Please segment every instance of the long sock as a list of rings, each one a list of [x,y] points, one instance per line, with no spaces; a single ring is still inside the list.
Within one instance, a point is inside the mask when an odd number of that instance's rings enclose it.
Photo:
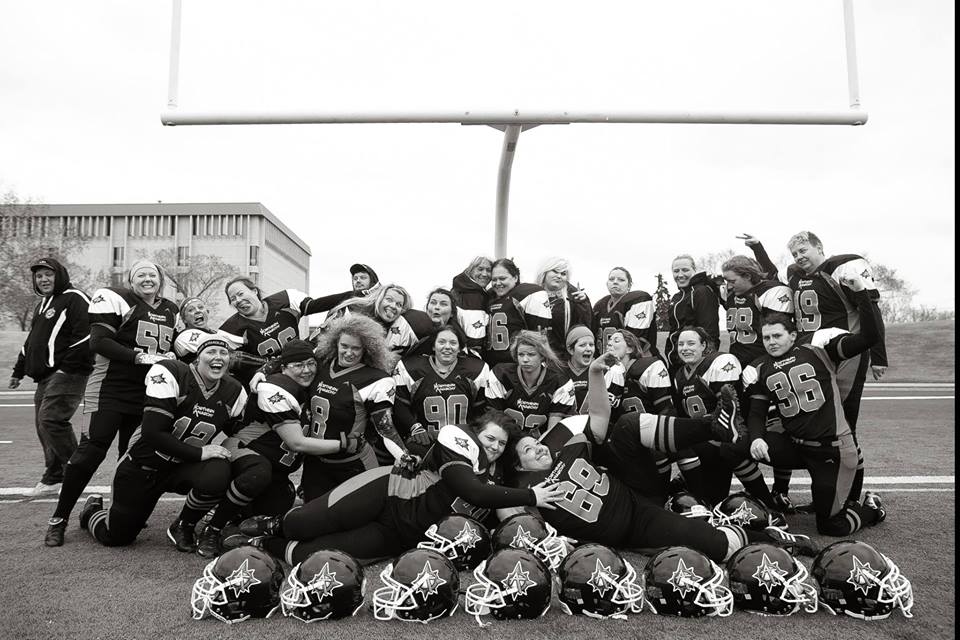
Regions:
[[[769,489],[757,463],[749,459],[742,462],[734,469],[734,473],[743,485],[747,493],[756,498],[765,504],[769,503],[772,497]]]
[[[859,444],[857,444],[858,463],[854,479],[847,499],[859,503],[864,481],[864,458]]]
[[[727,535],[728,541],[728,547],[727,552],[723,560],[728,560],[739,549],[747,545],[749,541],[749,532],[739,525],[722,525],[715,528]]]
[[[101,509],[91,515],[88,524],[88,529],[90,533],[95,539],[105,545],[109,538],[108,513],[108,509]]]
[[[217,497],[205,496],[197,494],[193,489],[188,494],[183,508],[180,513],[179,518],[185,525],[194,525],[211,509],[218,504],[221,498]]]
[[[649,414],[637,414],[638,432],[641,444],[647,448],[666,453],[675,453],[692,445],[704,442],[713,438],[711,430],[712,418],[699,418],[691,419]]]
[[[789,492],[789,488],[792,477],[792,469],[784,469],[774,468],[773,472],[774,474],[773,488],[772,490],[777,493],[786,494]]]
[[[242,509],[252,501],[252,498],[245,495],[236,488],[235,482],[231,482],[226,496],[219,502],[213,515],[208,524],[215,529],[220,530],[227,524],[235,520],[239,515]]]

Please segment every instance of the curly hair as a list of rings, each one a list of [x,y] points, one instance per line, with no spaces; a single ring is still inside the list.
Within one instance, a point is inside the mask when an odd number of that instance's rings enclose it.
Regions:
[[[363,350],[363,354],[361,360],[364,364],[388,373],[392,372],[400,355],[394,353],[387,347],[382,325],[374,320],[362,314],[353,313],[331,321],[326,327],[324,331],[317,336],[317,346],[316,353],[318,360],[323,361],[332,358],[336,358],[339,339],[342,334],[346,334],[360,340]]]
[[[535,331],[525,330],[521,330],[511,343],[509,351],[514,362],[518,361],[517,355],[519,346],[529,346],[535,349],[541,357],[548,368],[558,369],[562,369],[561,363],[549,344],[547,337],[541,333]]]

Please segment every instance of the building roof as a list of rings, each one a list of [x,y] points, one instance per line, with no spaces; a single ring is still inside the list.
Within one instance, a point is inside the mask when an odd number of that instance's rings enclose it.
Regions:
[[[119,203],[97,204],[41,204],[19,205],[0,205],[0,214],[8,206],[29,210],[34,215],[55,217],[78,216],[125,216],[166,215],[259,215],[269,220],[310,256],[312,255],[308,245],[278,219],[276,215],[260,203],[218,203]]]

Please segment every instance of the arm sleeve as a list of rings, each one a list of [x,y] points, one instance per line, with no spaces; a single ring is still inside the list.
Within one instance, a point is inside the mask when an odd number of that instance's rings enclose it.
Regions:
[[[825,350],[836,363],[857,355],[866,351],[872,347],[881,339],[881,329],[878,325],[879,312],[874,313],[873,302],[868,291],[863,291],[854,294],[860,316],[861,328],[861,333],[857,334],[846,333],[833,339],[825,346]]]
[[[778,269],[772,261],[761,243],[758,243],[750,247],[757,261],[763,270],[764,274],[767,279],[779,281]]]
[[[114,360],[122,362],[135,363],[137,351],[122,345],[113,338],[114,334],[105,325],[95,324],[90,327],[90,334],[91,348],[93,352],[110,360]]]
[[[12,372],[12,377],[19,379],[23,379],[25,372],[25,344],[18,353],[17,359]]]
[[[763,438],[766,432],[766,419],[769,406],[769,399],[763,396],[757,395],[750,396],[749,409],[747,416],[747,428],[750,442],[759,438]]]
[[[193,462],[200,461],[202,457],[202,451],[200,447],[187,444],[174,437],[171,431],[173,422],[172,417],[167,412],[148,406],[144,410],[141,428],[143,441],[158,452],[165,454],[184,461]]]
[[[301,311],[303,315],[309,315],[329,311],[337,305],[351,297],[354,293],[351,291],[328,295],[317,298],[306,298],[301,304]]]
[[[536,497],[532,489],[525,488],[521,489],[485,483],[478,478],[467,464],[448,464],[441,470],[441,477],[455,495],[478,507],[485,508],[496,508],[520,506],[536,506]]]
[[[377,432],[383,440],[387,450],[397,459],[408,452],[404,442],[393,423],[391,407],[388,407],[371,413],[370,419]]]

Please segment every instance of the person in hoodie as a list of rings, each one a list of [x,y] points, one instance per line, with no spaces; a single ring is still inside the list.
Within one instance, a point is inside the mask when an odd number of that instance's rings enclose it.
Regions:
[[[153,262],[141,259],[133,264],[128,274],[129,288],[107,287],[96,290],[88,308],[90,327],[90,348],[95,355],[94,369],[87,382],[84,395],[84,412],[89,418],[87,430],[65,468],[63,484],[55,511],[49,522],[44,544],[51,547],[62,546],[68,518],[83,491],[105,458],[112,443],[118,437],[118,455],[124,456],[134,431],[140,426],[143,414],[148,372],[151,366],[163,360],[174,358],[172,343],[178,309],[176,304],[162,296],[164,277],[162,269]]]
[[[57,493],[64,476],[64,468],[78,446],[71,420],[79,405],[89,375],[94,366],[89,343],[90,326],[88,316],[89,299],[83,291],[73,288],[66,268],[53,258],[46,257],[35,261],[30,267],[34,290],[41,299],[34,311],[30,331],[21,349],[8,388],[17,389],[26,374],[37,382],[34,400],[36,429],[44,453],[45,467],[43,475],[32,492],[35,496]]]
[[[669,332],[666,343],[665,352],[670,371],[674,372],[683,364],[678,354],[677,342],[682,326],[697,326],[703,328],[707,334],[709,341],[708,348],[713,351],[719,351],[719,323],[720,293],[718,287],[704,271],[697,271],[694,259],[690,255],[684,254],[676,257],[672,263],[673,278],[679,290],[670,300],[668,319]]]
[[[568,331],[572,326],[581,325],[590,326],[592,322],[592,305],[586,293],[577,286],[570,284],[571,270],[568,259],[557,257],[550,257],[542,264],[537,275],[536,283],[547,292],[551,316],[549,328],[546,333],[550,346],[563,360],[567,359],[565,339]]]
[[[487,310],[492,294],[487,288],[490,284],[493,265],[493,260],[484,256],[475,256],[463,272],[455,276],[452,281],[451,291],[459,297],[459,318],[467,337],[467,347],[482,353],[486,339],[489,320]]]
[[[365,296],[376,292],[380,285],[378,276],[374,270],[368,265],[360,263],[355,263],[350,267],[351,281],[353,295],[360,296]]]

